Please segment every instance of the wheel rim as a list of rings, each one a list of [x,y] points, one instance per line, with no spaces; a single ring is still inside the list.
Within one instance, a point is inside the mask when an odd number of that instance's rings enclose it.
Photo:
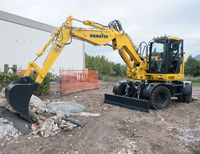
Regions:
[[[156,95],[156,102],[160,104],[164,104],[164,103],[166,99],[166,97],[164,93],[160,92]]]

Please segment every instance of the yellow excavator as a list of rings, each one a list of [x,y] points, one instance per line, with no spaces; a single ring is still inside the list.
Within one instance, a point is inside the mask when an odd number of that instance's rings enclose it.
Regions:
[[[6,98],[13,109],[26,119],[31,121],[31,112],[29,109],[29,102],[32,95],[38,86],[42,82],[57,58],[65,46],[70,44],[73,38],[85,41],[96,46],[110,46],[113,50],[117,50],[127,66],[127,77],[131,80],[121,81],[117,82],[114,86],[113,91],[114,94],[105,94],[104,102],[107,103],[121,106],[148,112],[150,107],[157,109],[162,109],[168,106],[171,100],[171,97],[176,97],[181,101],[191,102],[192,93],[192,83],[189,81],[181,81],[184,77],[184,61],[183,40],[177,37],[168,37],[166,36],[154,38],[148,43],[142,42],[137,49],[126,32],[123,30],[122,26],[118,20],[111,21],[107,26],[92,21],[86,20],[82,21],[69,16],[65,22],[52,34],[48,42],[38,51],[35,59],[28,64],[24,77],[8,85],[5,91]],[[52,43],[52,45],[48,55],[42,67],[40,67],[36,64],[36,60],[41,56]],[[82,28],[73,26],[73,22],[80,22],[89,28]],[[35,82],[30,76],[32,69],[38,73]]]

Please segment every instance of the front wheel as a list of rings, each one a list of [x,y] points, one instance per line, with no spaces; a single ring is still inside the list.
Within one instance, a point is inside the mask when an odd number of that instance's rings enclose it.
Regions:
[[[171,100],[171,94],[169,90],[166,86],[159,86],[154,89],[153,90],[150,97],[150,106],[154,109],[161,109],[165,108],[170,104]]]

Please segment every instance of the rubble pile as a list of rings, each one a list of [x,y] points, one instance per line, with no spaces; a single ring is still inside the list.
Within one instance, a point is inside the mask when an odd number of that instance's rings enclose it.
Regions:
[[[6,99],[5,98],[4,94],[2,93],[0,93],[0,107],[6,107],[8,104]]]
[[[15,128],[14,127],[12,122],[2,117],[2,113],[4,112],[6,106],[7,108],[8,104],[7,101],[3,93],[0,93],[0,140],[1,142],[4,138],[4,140],[8,140],[13,137],[16,138],[20,135],[22,134]]]
[[[37,124],[33,124],[32,127],[32,134],[35,135],[39,135],[44,137],[53,136],[57,134],[58,132],[63,131],[69,131],[73,130],[76,126],[77,125],[70,123],[72,122],[66,122],[68,121],[62,119],[65,115],[78,114],[82,112],[85,110],[85,106],[82,105],[73,100],[68,102],[58,101],[54,102],[47,101],[43,101],[39,98],[33,95],[31,98],[30,103],[30,107],[33,112],[37,114],[39,120]]]
[[[32,124],[32,131],[33,129],[32,134],[35,135],[39,135],[45,137],[53,136],[57,134],[58,132],[63,131],[70,131],[72,130],[77,126],[71,123],[61,119],[61,118],[56,116],[52,116],[52,117],[47,118],[43,121],[44,120],[39,121],[39,124]]]
[[[40,137],[40,136],[44,137],[53,136],[57,134],[58,132],[63,131],[71,131],[80,124],[82,126],[80,121],[78,121],[78,123],[79,124],[73,123],[73,119],[72,121],[68,120],[66,120],[65,116],[70,117],[74,115],[78,115],[87,117],[90,116],[100,116],[100,114],[96,113],[92,113],[84,112],[85,108],[85,106],[78,103],[74,100],[66,102],[62,101],[43,101],[39,98],[33,95],[31,98],[30,103],[30,108],[37,117],[38,118],[38,122],[36,123],[28,126],[27,125],[25,121],[23,125],[27,126],[28,127],[27,128],[31,130],[30,133],[36,137]],[[4,94],[0,93],[0,108],[2,109],[2,113],[0,115],[0,139],[6,136],[7,137],[15,137],[15,138],[19,136],[21,130],[18,128],[22,128],[20,123],[20,127],[16,128],[15,127],[12,122],[3,118],[3,110],[7,110],[12,111],[12,109],[7,102],[5,98]],[[15,122],[15,118],[14,120],[15,124],[19,122]],[[24,134],[26,133],[22,133],[20,134]],[[77,122],[75,119],[74,121]],[[13,111],[12,114],[14,114]]]
[[[7,138],[5,139],[7,140],[12,137],[16,138],[21,134],[18,130],[13,127],[13,123],[12,122],[7,120],[8,119],[0,118],[0,140]]]

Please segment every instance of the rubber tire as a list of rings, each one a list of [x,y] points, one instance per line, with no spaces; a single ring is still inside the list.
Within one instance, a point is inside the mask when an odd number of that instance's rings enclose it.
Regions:
[[[125,95],[125,93],[126,83],[124,82],[120,82],[120,81],[116,83],[115,84],[113,88],[113,93],[117,95]]]
[[[186,96],[185,97],[185,102],[188,103],[192,102],[192,96],[190,95]]]
[[[192,102],[192,94],[188,95],[180,96],[178,98],[178,102],[184,102],[188,103]]]
[[[184,96],[180,95],[182,96],[178,96],[177,99],[178,102],[184,102],[185,101]]]
[[[190,89],[190,93],[184,96],[185,102],[188,103],[192,102],[192,85],[191,83]]]
[[[150,105],[152,108],[158,110],[156,109],[161,109],[165,108],[170,104],[171,100],[171,94],[169,90],[166,86],[157,86],[159,87],[155,87],[152,92],[150,98]],[[163,95],[164,98],[163,99],[164,102],[162,103],[158,102],[157,98],[159,94],[159,93]]]

